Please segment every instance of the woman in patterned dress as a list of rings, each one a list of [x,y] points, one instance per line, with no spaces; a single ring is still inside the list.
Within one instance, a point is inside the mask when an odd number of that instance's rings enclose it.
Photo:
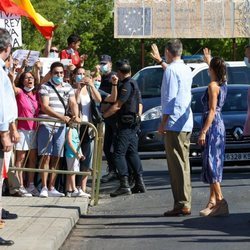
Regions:
[[[226,65],[223,59],[219,57],[214,57],[212,60],[209,49],[204,49],[204,59],[208,64],[211,81],[202,98],[202,101],[204,106],[202,124],[202,128],[199,136],[198,143],[203,147],[202,160],[203,158],[201,179],[205,183],[210,183],[210,196],[206,208],[200,211],[200,216],[217,216],[228,215],[228,205],[226,201],[223,197],[220,184],[222,180],[223,167],[224,163],[225,139],[225,129],[222,117],[221,110],[225,102],[227,93],[226,72]]]

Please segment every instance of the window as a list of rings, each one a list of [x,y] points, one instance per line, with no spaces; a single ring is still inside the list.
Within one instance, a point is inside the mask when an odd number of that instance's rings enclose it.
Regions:
[[[134,75],[133,78],[134,79],[136,80],[140,89],[142,96],[142,98],[146,98],[159,97],[161,96],[161,88],[163,73],[163,69],[161,68],[148,68],[146,69],[141,71]]]
[[[228,84],[250,84],[250,69],[242,66],[243,67],[228,67],[227,70]]]
[[[193,77],[193,82],[192,87],[196,87],[207,86],[210,82],[210,76],[208,75],[208,71],[209,70],[205,69],[201,71]]]

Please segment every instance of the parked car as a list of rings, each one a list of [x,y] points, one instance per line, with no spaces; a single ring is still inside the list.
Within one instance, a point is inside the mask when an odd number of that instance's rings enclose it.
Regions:
[[[228,91],[225,103],[222,110],[222,114],[226,130],[226,137],[225,160],[225,164],[234,164],[238,165],[243,164],[250,164],[250,136],[243,136],[243,130],[247,114],[247,97],[249,86],[245,85],[228,85]],[[197,144],[199,133],[201,129],[201,120],[202,116],[203,106],[201,102],[201,98],[206,88],[204,87],[192,89],[192,100],[191,107],[193,112],[194,122],[193,132],[191,136],[190,153],[190,157],[191,165],[201,164],[201,147]]]
[[[163,70],[161,66],[155,65],[157,66],[152,66],[146,67],[136,73],[133,77],[137,81],[142,94],[144,108],[143,109],[141,128],[141,131],[139,135],[139,151],[163,151],[164,147],[163,143],[162,136],[158,134],[157,130],[159,126],[162,113],[160,104],[161,88],[162,78],[163,74]],[[227,62],[228,83],[231,84],[237,83],[242,84],[250,84],[250,69],[248,69],[243,61],[241,62]],[[208,65],[204,63],[187,63],[192,70],[193,78],[193,87],[207,86],[210,81],[207,70],[208,70]]]

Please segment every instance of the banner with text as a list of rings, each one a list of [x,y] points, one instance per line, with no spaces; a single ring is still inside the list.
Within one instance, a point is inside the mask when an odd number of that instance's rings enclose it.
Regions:
[[[225,38],[250,37],[250,0],[116,0],[115,5],[114,34],[115,38]]]
[[[12,47],[18,47],[22,46],[22,37],[21,24],[21,20],[20,16],[13,14],[7,14],[4,12],[0,11],[0,27],[3,28],[7,29],[11,35],[12,39]]]

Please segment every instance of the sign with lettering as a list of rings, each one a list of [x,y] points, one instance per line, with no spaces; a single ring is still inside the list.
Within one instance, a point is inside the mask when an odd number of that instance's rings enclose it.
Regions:
[[[250,37],[250,0],[115,0],[114,33],[115,38],[223,38]]]
[[[4,12],[0,11],[0,27],[3,28],[7,29],[11,35],[12,39],[12,47],[18,47],[22,46],[22,37],[21,24],[21,20],[20,16],[12,14],[8,14]]]
[[[60,61],[60,58],[54,58],[40,57],[39,60],[41,62],[42,66],[42,73],[41,71],[42,76],[45,76],[50,70],[50,68],[51,64],[55,62]]]
[[[28,66],[32,67],[39,59],[39,55],[40,53],[39,51],[25,50],[18,49],[14,51],[12,55],[14,60],[15,59],[18,60],[19,64],[17,65],[21,66],[24,59],[27,59],[28,61]]]

